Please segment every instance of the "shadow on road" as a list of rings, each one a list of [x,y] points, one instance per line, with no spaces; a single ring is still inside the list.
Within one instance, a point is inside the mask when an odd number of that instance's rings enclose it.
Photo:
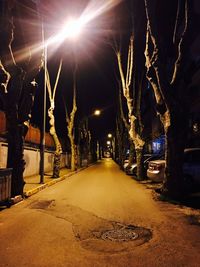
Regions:
[[[146,181],[141,181],[140,183],[145,185],[147,189],[151,189],[153,193],[154,197],[155,200],[167,202],[177,205],[182,205],[188,207],[190,207],[196,209],[200,209],[200,189],[198,188],[192,193],[185,197],[185,199],[178,201],[171,199],[169,199],[165,197],[158,193],[158,192],[162,185],[161,183],[153,183],[153,182],[149,180],[144,180]]]

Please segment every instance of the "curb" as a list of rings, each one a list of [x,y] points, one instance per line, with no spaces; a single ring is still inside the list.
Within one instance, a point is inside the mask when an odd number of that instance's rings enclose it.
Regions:
[[[59,182],[64,180],[69,177],[73,176],[73,175],[78,173],[78,172],[82,171],[91,166],[90,164],[89,166],[81,168],[77,170],[64,175],[59,178],[54,179],[51,181],[45,183],[41,185],[39,185],[35,188],[30,190],[28,190],[25,192],[24,193],[24,197],[27,198],[41,191],[46,188],[51,186]]]

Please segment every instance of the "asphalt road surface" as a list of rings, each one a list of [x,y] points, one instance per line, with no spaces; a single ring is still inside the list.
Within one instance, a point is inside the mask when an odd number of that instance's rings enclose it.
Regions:
[[[118,266],[127,267],[152,267],[156,266],[163,267],[196,267],[200,266],[200,229],[198,221],[199,210],[177,206],[169,203],[157,201],[153,198],[152,190],[134,180],[130,176],[126,176],[111,159],[106,159],[42,191],[18,204],[0,212],[0,266],[19,267],[25,266],[30,267],[34,266],[59,267],[106,267]]]

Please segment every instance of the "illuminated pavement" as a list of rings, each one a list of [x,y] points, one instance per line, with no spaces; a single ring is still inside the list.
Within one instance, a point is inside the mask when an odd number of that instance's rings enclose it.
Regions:
[[[200,215],[198,211],[152,200],[152,191],[123,173],[111,159],[106,159],[38,193],[10,208],[0,212],[0,266],[37,266],[94,267],[115,266],[130,267],[145,266],[152,267],[157,266],[162,267],[199,266],[200,258],[199,252],[200,248],[200,227],[191,222],[192,216]],[[121,228],[128,226],[136,232],[135,240],[124,242],[113,241],[103,238],[108,231],[119,235]],[[146,236],[140,229],[148,230],[150,235]]]

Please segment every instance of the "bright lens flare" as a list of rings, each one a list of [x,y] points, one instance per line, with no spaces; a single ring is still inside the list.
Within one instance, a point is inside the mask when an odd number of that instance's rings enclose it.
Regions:
[[[97,5],[95,0],[91,0],[86,8],[78,19],[70,19],[64,26],[58,34],[52,37],[46,41],[46,46],[50,45],[54,43],[60,43],[69,38],[72,39],[76,39],[81,32],[84,26],[85,26],[91,21],[100,16],[104,13],[108,11],[113,8],[121,2],[123,0],[101,0]]]
[[[102,0],[98,1],[94,0],[90,0],[89,4],[88,5],[82,14],[80,18],[85,24],[86,24],[96,18],[107,12],[119,4],[122,0]]]
[[[76,39],[80,34],[85,24],[81,19],[69,19],[65,25],[64,23],[64,25],[60,32],[56,35],[52,37],[46,42],[46,46],[50,45],[54,43],[60,43],[64,40],[69,38],[70,39]]]
[[[123,1],[124,0],[98,0],[100,1],[93,0],[89,0],[88,3],[87,7],[83,11],[79,18],[70,20],[65,24],[64,25],[59,32],[45,41],[46,42],[41,44],[41,42],[33,44],[33,45],[17,51],[17,61],[20,62],[30,57],[30,50],[32,55],[36,54],[42,50],[46,47],[46,48],[50,45],[55,44],[56,48],[66,39],[69,38],[74,38],[76,39],[80,34],[83,28],[89,24],[89,22],[94,20],[101,16],[105,13],[112,9]],[[10,64],[12,64],[11,61]]]
[[[78,37],[78,36],[81,32],[82,29],[84,25],[84,23],[82,23],[80,19],[70,19],[64,26],[59,35],[62,39],[69,38],[73,38],[73,39]]]
[[[75,38],[80,34],[82,29],[84,25],[85,24],[82,24],[80,20],[71,19],[67,24],[66,26],[66,30],[68,27],[68,30],[66,32],[67,37],[74,38]]]

